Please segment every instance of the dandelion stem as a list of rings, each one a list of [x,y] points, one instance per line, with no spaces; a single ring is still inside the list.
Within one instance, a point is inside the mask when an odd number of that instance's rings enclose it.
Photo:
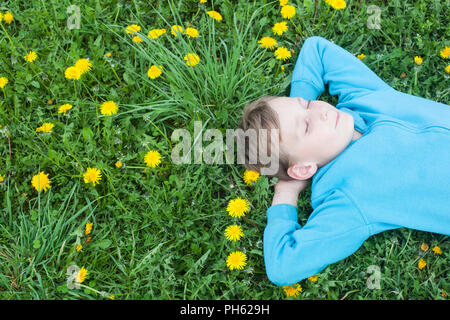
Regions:
[[[278,76],[281,64],[281,59],[279,59],[278,67],[277,68],[275,78],[277,78],[277,76]]]
[[[263,53],[261,55],[257,62],[256,61],[255,66],[257,66],[259,62],[264,55],[267,50],[267,48],[265,48]]]
[[[331,18],[328,23],[327,28],[326,26],[325,32],[326,32],[330,24],[333,19],[336,12],[336,9],[333,13],[332,17]]]
[[[119,80],[120,84],[122,84],[122,82],[120,78],[118,76],[115,70],[110,63],[110,66],[117,79]]]
[[[302,28],[298,25],[292,21],[292,23],[295,29],[298,33],[301,37],[302,35]]]
[[[77,99],[77,92],[76,87],[75,80],[73,80],[74,89],[75,93],[75,99]]]
[[[147,120],[161,133],[168,142],[170,147],[171,150],[172,148],[171,142],[163,132],[149,119]],[[201,121],[200,118],[199,120]]]
[[[85,171],[84,167],[81,164],[74,154],[73,154],[68,145],[66,139],[63,139],[63,142],[65,146],[71,155],[77,162],[82,170]],[[82,173],[83,175],[83,172]]]
[[[126,168],[128,169],[130,168],[139,169],[147,169],[147,167],[135,166],[128,166],[127,164]]]
[[[200,10],[200,7],[199,7],[196,13],[191,20],[194,21],[195,18],[198,14]]]
[[[85,82],[81,82],[82,85],[86,90],[92,100],[94,100],[94,99],[89,90],[84,83]]]
[[[415,71],[414,85],[414,89],[416,89],[417,83],[417,78],[418,72],[417,67]]]
[[[108,295],[108,293],[99,291],[93,288],[86,285],[84,285],[80,283],[79,286],[90,290],[94,292],[95,292],[103,297],[107,297]]]
[[[7,36],[10,42],[15,49],[15,47],[14,42],[13,42],[8,33],[4,27],[2,23],[0,23],[0,25]]]
[[[6,96],[4,88],[2,88],[3,94],[4,94],[4,98],[6,101]]]

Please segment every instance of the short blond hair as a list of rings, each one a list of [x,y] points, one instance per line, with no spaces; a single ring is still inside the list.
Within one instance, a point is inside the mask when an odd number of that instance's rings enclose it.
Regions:
[[[242,129],[245,132],[250,129],[257,131],[257,145],[246,136],[244,151],[244,165],[246,169],[256,171],[261,173],[261,168],[266,167],[260,161],[259,157],[255,156],[260,148],[260,142],[259,129],[265,129],[270,132],[271,129],[279,129],[279,142],[281,142],[281,134],[280,123],[278,115],[269,104],[270,101],[279,97],[275,96],[265,95],[245,106],[243,115],[239,123],[238,128]],[[278,156],[275,160],[279,162],[278,170],[275,174],[266,176],[272,177],[275,176],[283,180],[293,180],[287,173],[287,169],[289,168],[289,155],[279,150]],[[274,149],[271,143],[268,143],[267,152],[269,157]],[[252,154],[257,161],[255,164],[250,163],[249,159],[252,159]],[[268,141],[265,143],[269,142],[270,134],[268,134]]]

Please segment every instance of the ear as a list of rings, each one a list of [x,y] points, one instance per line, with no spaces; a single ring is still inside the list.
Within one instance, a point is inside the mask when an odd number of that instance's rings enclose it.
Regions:
[[[298,164],[294,164],[288,168],[287,173],[291,178],[301,180],[307,180],[309,179],[316,173],[317,169],[317,164],[313,163],[296,163]]]

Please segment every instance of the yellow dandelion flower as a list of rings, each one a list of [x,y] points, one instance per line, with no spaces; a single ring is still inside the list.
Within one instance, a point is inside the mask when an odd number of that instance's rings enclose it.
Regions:
[[[295,16],[296,12],[296,10],[294,6],[288,5],[284,5],[286,6],[282,6],[281,10],[281,14],[284,19],[290,19]]]
[[[346,2],[343,0],[325,0],[326,3],[330,5],[333,9],[340,10],[345,8],[346,6]]]
[[[155,65],[152,65],[148,70],[147,74],[150,79],[154,79],[158,77],[162,74],[162,67],[160,64],[159,67]]]
[[[189,37],[194,38],[198,37],[199,35],[199,33],[197,29],[189,27],[190,28],[186,28],[186,33]]]
[[[68,79],[79,80],[81,76],[81,71],[77,68],[73,66],[69,66],[71,67],[66,68],[65,73],[65,78]]]
[[[39,192],[40,192],[43,188],[45,193],[51,186],[50,187],[51,180],[48,179],[48,175],[50,174],[45,174],[43,171],[38,174],[33,176],[31,182],[33,187]]]
[[[277,35],[281,35],[288,30],[287,22],[286,21],[282,21],[282,22],[275,23],[275,24],[272,28],[273,33]]]
[[[88,272],[85,268],[84,266],[83,266],[76,275],[75,277],[75,281],[79,283],[82,283],[85,279],[88,274]]]
[[[423,61],[422,57],[418,56],[415,56],[414,58],[414,62],[418,65],[420,66],[421,65]]]
[[[54,126],[54,124],[46,122],[47,123],[45,123],[41,126],[37,128],[36,127],[36,132],[41,132],[50,133],[54,132],[52,130]]]
[[[32,51],[29,51],[24,57],[24,59],[28,62],[34,62],[36,60],[37,56],[36,52]]]
[[[6,12],[3,16],[4,21],[8,24],[11,24],[14,19],[14,17],[11,12],[7,11],[9,12]]]
[[[260,173],[256,171],[250,170],[245,170],[244,175],[244,182],[248,185],[252,185],[252,183],[257,181],[260,175]]]
[[[116,114],[118,110],[118,108],[117,104],[113,101],[107,101],[103,103],[102,103],[100,107],[100,110],[101,114],[105,115],[109,115]]]
[[[121,161],[117,161],[115,164],[115,165],[117,168],[121,168],[123,165]]]
[[[232,241],[236,241],[241,239],[244,235],[243,231],[241,226],[237,225],[229,225],[225,230],[224,234],[227,240]]]
[[[364,59],[366,56],[362,53],[358,55],[357,54],[357,58],[360,60]]]
[[[319,276],[316,275],[308,277],[308,280],[311,282],[317,282],[318,281],[318,277]]]
[[[81,74],[83,74],[91,70],[92,66],[92,64],[90,60],[88,59],[82,58],[78,60],[77,60],[74,66],[76,68],[80,71]]]
[[[6,77],[0,77],[0,88],[3,89],[9,81],[8,80]]]
[[[107,52],[106,55],[108,58],[112,56],[111,52]]]
[[[4,178],[1,174],[0,176],[0,182],[1,184],[4,180]]]
[[[432,250],[435,254],[439,254],[440,256],[442,253],[442,249],[441,251],[440,247],[436,246],[432,248]]]
[[[444,69],[446,73],[450,74],[450,65],[446,65],[448,66]]]
[[[200,0],[200,3],[206,3],[208,1],[206,0]]]
[[[424,259],[420,259],[418,263],[418,268],[421,270],[425,267],[427,263],[426,262]]]
[[[76,246],[76,251],[78,252],[82,249],[82,245],[78,244]]]
[[[425,252],[428,251],[429,247],[426,243],[422,243],[420,249]]]
[[[178,25],[173,25],[171,28],[171,34],[176,37],[178,36],[178,33],[184,33],[184,30],[182,26]]]
[[[287,297],[294,297],[298,296],[301,291],[302,293],[302,287],[298,284],[294,284],[296,285],[284,286],[283,285],[283,289],[285,292]]]
[[[143,41],[143,39],[138,36],[134,36],[132,39],[134,42],[139,43]]]
[[[149,31],[148,36],[149,38],[156,39],[161,36],[161,35],[166,33],[166,29],[153,29]]]
[[[276,59],[285,61],[286,60],[291,57],[291,53],[287,48],[283,47],[279,47],[274,53]]]
[[[450,55],[450,47],[446,46],[445,47],[444,49],[440,51],[440,56],[445,59],[447,59]]]
[[[246,212],[248,212],[249,208],[250,208],[250,204],[247,199],[243,199],[238,197],[238,198],[230,200],[226,209],[230,216],[239,218],[245,216]]]
[[[277,46],[277,42],[274,38],[270,37],[263,37],[257,42],[261,45],[259,46],[263,48],[273,49]]]
[[[281,6],[284,6],[288,4],[288,0],[281,0],[279,1]]]
[[[198,64],[200,59],[198,55],[194,53],[188,53],[188,54],[184,56],[184,60],[186,61],[186,65],[190,66],[194,66]]]
[[[87,183],[92,183],[94,187],[96,183],[98,184],[101,179],[101,172],[99,169],[95,168],[87,168],[87,171],[83,174],[84,182]]]
[[[135,34],[141,30],[141,26],[134,24],[131,25],[126,27],[126,33],[131,34]]]
[[[89,235],[91,232],[93,227],[93,223],[86,223],[85,228],[85,235]]]
[[[58,110],[58,113],[64,113],[64,114],[73,107],[71,104],[65,104],[61,106],[60,106]]]
[[[231,253],[230,253],[227,259],[226,263],[228,268],[231,270],[237,269],[242,270],[246,265],[247,255],[240,251],[236,251]]]
[[[219,12],[212,10],[210,11],[208,11],[207,14],[211,17],[220,22],[223,19],[221,14]]]
[[[154,150],[151,150],[147,152],[144,158],[144,161],[148,167],[154,167],[158,166],[161,162],[161,155],[158,151]]]

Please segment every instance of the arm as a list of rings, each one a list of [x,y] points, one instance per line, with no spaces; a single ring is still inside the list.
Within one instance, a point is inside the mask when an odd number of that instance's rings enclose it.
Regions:
[[[360,60],[344,49],[337,45],[322,37],[314,36],[306,39],[302,47],[293,72],[290,96],[293,97],[300,96],[308,100],[314,100],[324,92],[325,88],[325,83],[329,85],[329,94],[339,96],[339,103],[343,102],[353,96],[369,93],[377,90],[391,88]]]
[[[263,245],[265,266],[267,275],[270,281],[280,286],[289,285],[300,281],[321,271],[328,265],[344,258],[355,252],[370,235],[368,226],[358,210],[346,196],[341,191],[336,190],[325,199],[313,212],[305,225],[301,227],[298,222],[296,206],[286,203],[281,203],[271,206],[267,211],[267,224],[264,232]]]
[[[277,183],[274,188],[275,191],[272,203],[272,206],[279,204],[289,204],[295,207],[297,206],[298,197],[301,191],[302,191],[307,187],[311,180],[312,179],[306,180],[292,180],[288,181],[280,180]]]

